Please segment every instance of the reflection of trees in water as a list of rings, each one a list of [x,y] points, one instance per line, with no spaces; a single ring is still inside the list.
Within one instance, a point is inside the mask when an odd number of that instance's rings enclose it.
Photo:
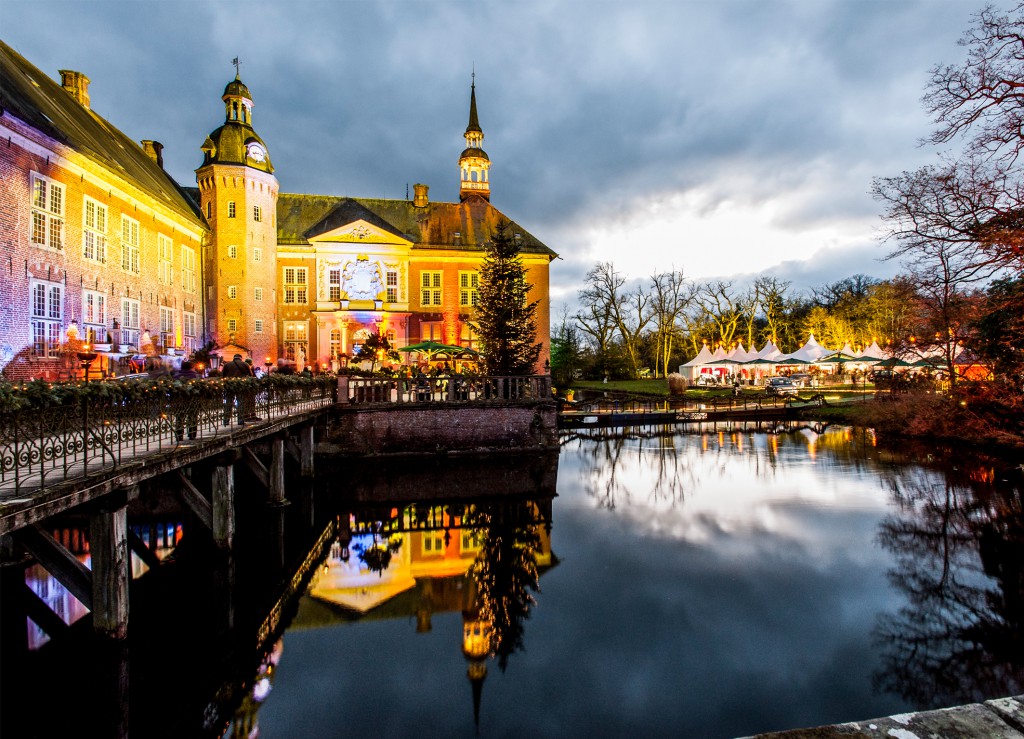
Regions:
[[[584,490],[604,508],[613,509],[620,503],[629,504],[638,499],[654,502],[667,501],[673,505],[684,501],[700,482],[696,462],[699,455],[701,473],[713,476],[726,476],[739,454],[748,460],[757,478],[773,477],[779,470],[778,448],[788,445],[818,445],[821,451],[827,451],[835,464],[853,462],[859,467],[864,461],[866,444],[863,432],[853,432],[848,429],[825,432],[824,425],[787,422],[760,424],[739,422],[699,425],[684,429],[674,425],[638,427],[602,427],[576,430],[562,435],[561,446],[577,445],[584,460],[589,463],[584,480]],[[635,482],[622,470],[627,460],[636,462],[655,474],[655,481],[642,491],[634,490],[629,483]],[[762,449],[755,440],[759,436],[767,436],[768,442]],[[811,432],[810,440],[800,434],[803,429]]]
[[[656,479],[646,496],[652,500],[667,500],[673,503],[680,502],[695,483],[692,468],[680,454],[676,443],[677,429],[672,426],[599,428],[575,433],[563,438],[563,446],[570,440],[578,441],[585,457],[590,463],[585,486],[586,493],[595,498],[600,507],[614,509],[620,500],[628,504],[634,498],[634,492],[621,474],[624,457],[631,459],[639,458],[641,464],[645,464],[656,473]]]
[[[533,593],[539,591],[537,561],[540,537],[531,521],[535,520],[535,503],[524,501],[475,506],[467,516],[467,525],[479,529],[476,536],[481,549],[470,571],[477,588],[476,606],[479,619],[490,624],[491,654],[497,655],[500,668],[504,671],[510,656],[523,648],[524,620],[529,617],[531,607],[536,603]]]
[[[896,564],[889,577],[893,585],[905,594],[907,602],[897,613],[882,615],[874,633],[884,650],[883,665],[873,678],[877,688],[899,695],[923,708],[1019,694],[1024,687],[1024,517],[1020,486],[994,485],[994,469],[979,464],[950,470],[944,479],[915,467],[894,475],[891,481],[896,501],[903,513],[886,519],[880,527],[879,541],[895,554]]]

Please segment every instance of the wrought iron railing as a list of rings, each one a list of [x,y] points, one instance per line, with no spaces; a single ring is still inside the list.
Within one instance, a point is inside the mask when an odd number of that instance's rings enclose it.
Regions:
[[[228,382],[197,380],[189,393],[189,382],[164,386],[153,384],[132,398],[86,394],[76,400],[46,407],[28,407],[0,413],[0,499],[41,489],[68,480],[113,471],[125,463],[236,430],[246,424],[286,417],[335,404],[335,384],[313,381],[286,386],[258,380],[235,380]]]
[[[535,401],[552,399],[551,378],[547,375],[521,376],[481,376],[459,375],[430,377],[382,378],[370,378],[339,375],[338,400],[339,404],[374,404],[465,403],[488,401]]]

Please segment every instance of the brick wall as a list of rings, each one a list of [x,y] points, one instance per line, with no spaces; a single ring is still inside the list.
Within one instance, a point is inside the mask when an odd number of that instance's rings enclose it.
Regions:
[[[448,405],[432,408],[423,406],[374,410],[339,408],[332,415],[326,436],[318,448],[320,452],[354,456],[412,454],[464,451],[557,449],[558,445],[556,422],[556,406],[548,401],[529,405],[493,404],[472,407]]]

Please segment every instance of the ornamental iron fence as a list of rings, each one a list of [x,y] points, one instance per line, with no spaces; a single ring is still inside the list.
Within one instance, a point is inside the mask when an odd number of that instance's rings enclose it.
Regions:
[[[230,432],[249,423],[279,419],[335,404],[335,384],[313,381],[284,384],[255,380],[201,380],[147,385],[131,397],[123,394],[83,393],[69,401],[41,407],[30,406],[0,412],[0,500],[46,488],[57,483],[113,471],[125,463]]]
[[[467,375],[429,376],[394,378],[369,378],[343,375],[338,378],[338,403],[343,404],[382,404],[463,403],[487,401],[504,402],[553,400],[550,375],[514,376],[477,376]]]

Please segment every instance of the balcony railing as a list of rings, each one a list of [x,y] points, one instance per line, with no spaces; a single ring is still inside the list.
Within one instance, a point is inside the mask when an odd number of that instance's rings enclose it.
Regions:
[[[48,407],[29,407],[0,413],[0,499],[45,488],[67,480],[113,471],[127,462],[227,433],[253,422],[278,419],[334,404],[336,388],[332,382],[297,380],[286,386],[269,380],[210,380],[158,383],[142,381],[134,393],[112,393],[108,398],[94,392],[72,401]]]

